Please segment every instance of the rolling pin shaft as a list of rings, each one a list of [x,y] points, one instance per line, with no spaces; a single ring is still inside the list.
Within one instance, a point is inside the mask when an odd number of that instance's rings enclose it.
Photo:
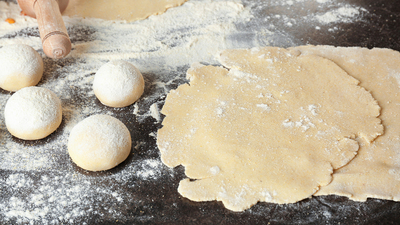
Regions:
[[[57,0],[36,0],[33,4],[33,8],[36,15],[37,20],[44,53],[48,56],[52,58],[62,58],[66,56],[70,52],[71,48],[71,44],[65,25],[63,21]]]

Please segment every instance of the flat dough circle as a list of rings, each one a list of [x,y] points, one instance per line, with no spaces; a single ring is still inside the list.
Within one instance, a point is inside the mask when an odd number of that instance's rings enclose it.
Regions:
[[[314,195],[326,195],[333,194],[346,196],[353,200],[360,201],[366,201],[369,197],[400,201],[400,156],[399,152],[400,140],[400,52],[389,49],[376,48],[372,49],[353,47],[349,48],[328,46],[303,46],[295,48],[306,55],[317,55],[329,59],[333,61],[351,75],[361,81],[360,85],[369,90],[382,108],[380,118],[385,126],[385,133],[379,137],[371,144],[364,144],[360,146],[359,154],[347,165],[335,171],[333,175],[333,181],[328,185],[322,188]]]
[[[118,60],[116,61],[112,61],[102,66],[97,72],[94,79],[93,86],[94,92],[97,98],[105,105],[112,107],[124,107],[133,104],[143,94],[144,88],[144,80],[142,75],[138,69],[130,63],[122,60]]]
[[[6,104],[4,113],[6,126],[9,132],[15,137],[26,140],[34,140],[41,139],[49,135],[57,129],[61,123],[62,119],[62,111],[61,102],[55,93],[45,88],[39,87],[25,87],[13,94],[8,100]]]
[[[86,170],[95,171],[99,171],[111,169],[121,163],[129,156],[131,149],[131,138],[130,133],[126,126],[119,120],[111,116],[99,114],[97,115],[93,115],[79,122],[72,130],[69,137],[68,146],[68,151],[71,158],[78,166]]]
[[[330,182],[332,171],[345,165],[356,155],[359,145],[355,138],[363,138],[369,143],[384,131],[378,117],[380,108],[369,92],[357,85],[358,81],[351,77],[331,61],[317,56],[301,56],[299,52],[276,48],[265,48],[248,50],[226,50],[221,56],[221,62],[227,69],[221,67],[194,65],[188,71],[189,84],[182,85],[168,95],[162,111],[166,116],[158,133],[157,143],[160,150],[162,160],[167,166],[174,167],[180,164],[184,166],[186,175],[194,180],[186,179],[181,181],[178,190],[183,196],[196,201],[220,200],[230,210],[241,211],[260,201],[279,203],[293,203],[309,197],[320,188]]]
[[[13,44],[15,45],[10,45],[0,48],[0,87],[5,90],[10,91],[16,91],[22,88],[36,85],[40,80],[43,74],[43,62],[41,56],[31,47],[27,45],[19,44]]]
[[[74,16],[87,17],[97,18],[109,20],[123,20],[132,21],[144,19],[152,15],[160,14],[164,12],[169,8],[177,6],[182,4],[187,0],[116,0],[108,1],[86,0],[70,0],[67,8],[62,15],[70,16]]]

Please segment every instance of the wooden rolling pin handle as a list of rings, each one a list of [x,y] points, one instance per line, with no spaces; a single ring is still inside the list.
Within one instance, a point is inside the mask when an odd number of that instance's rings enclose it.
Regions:
[[[49,57],[58,59],[64,57],[70,53],[71,47],[71,42],[68,35],[65,25],[62,19],[60,9],[57,0],[35,0],[33,4],[33,8],[36,15],[37,20],[44,53]]]

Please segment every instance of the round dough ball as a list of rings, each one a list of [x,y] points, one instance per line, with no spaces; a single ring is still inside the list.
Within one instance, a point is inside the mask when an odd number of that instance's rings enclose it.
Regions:
[[[15,137],[26,140],[34,140],[41,139],[49,135],[57,129],[61,123],[62,119],[62,108],[60,99],[51,91],[45,88],[39,87],[25,87],[13,94],[8,100],[6,104],[4,113],[6,126],[9,132]]]
[[[31,86],[35,86],[40,80],[43,74],[43,61],[40,55],[31,47],[27,45],[19,44],[15,44],[6,46],[0,49],[0,87],[5,90],[10,91],[17,91],[25,87]]]
[[[133,104],[143,94],[144,88],[144,80],[142,75],[138,69],[130,63],[122,60],[118,60],[116,61],[112,61],[102,66],[97,72],[95,76],[93,86],[94,92],[97,98],[105,105],[113,107],[124,107]]]
[[[111,116],[99,114],[91,116],[78,123],[72,130],[69,137],[68,148],[69,154],[72,160],[80,167],[86,170],[97,171],[107,170],[116,166],[125,160],[131,152],[131,140],[130,133],[126,126],[119,120]]]

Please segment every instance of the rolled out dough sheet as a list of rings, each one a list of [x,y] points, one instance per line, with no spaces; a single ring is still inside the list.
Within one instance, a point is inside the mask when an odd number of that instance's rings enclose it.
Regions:
[[[109,20],[123,20],[132,21],[144,19],[152,15],[160,14],[164,12],[169,8],[177,6],[182,4],[187,0],[70,0],[67,9],[63,13],[63,15],[70,16],[89,17],[93,18],[97,18]]]
[[[271,47],[262,49],[242,50],[229,50],[222,53],[220,60],[224,67],[193,65],[187,73],[190,82],[169,93],[162,111],[166,116],[163,122],[163,127],[158,132],[157,144],[161,152],[162,161],[169,167],[183,165],[188,179],[181,181],[178,190],[183,196],[195,201],[220,200],[229,210],[242,211],[261,201],[279,203],[293,203],[311,196],[321,187],[331,183],[332,171],[346,165],[356,155],[359,145],[356,139],[363,139],[367,144],[384,132],[379,118],[380,108],[369,92],[357,85],[359,81],[350,76],[332,61],[313,55],[299,55],[300,52]]]
[[[400,53],[389,49],[383,49],[349,48],[325,46],[305,46],[294,48],[299,50],[306,55],[318,55],[330,59],[346,71],[352,76],[361,81],[360,85],[368,90],[378,102],[382,108],[380,117],[385,128],[385,133],[374,141],[371,145],[365,144],[362,145],[357,156],[346,166],[334,172],[332,183],[318,191],[315,195],[326,195],[333,194],[346,196],[354,200],[360,201],[364,201],[369,197],[400,201]]]

